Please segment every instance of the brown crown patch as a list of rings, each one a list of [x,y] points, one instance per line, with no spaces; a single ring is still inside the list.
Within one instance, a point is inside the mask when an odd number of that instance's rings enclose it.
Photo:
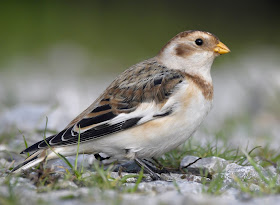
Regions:
[[[158,55],[162,53],[165,48],[175,39],[177,38],[181,38],[186,36],[190,33],[194,32],[194,30],[190,30],[192,31],[187,31],[181,32],[175,36],[168,42],[163,46]]]
[[[211,33],[205,31],[195,30],[187,30],[189,31],[185,31],[181,32],[175,36],[163,47],[162,48],[158,54],[159,55],[163,52],[166,47],[168,47],[169,44],[173,41],[178,38],[183,38],[191,34],[191,33],[198,32],[207,33],[209,35],[213,36],[214,38],[217,42],[219,41],[218,37]]]

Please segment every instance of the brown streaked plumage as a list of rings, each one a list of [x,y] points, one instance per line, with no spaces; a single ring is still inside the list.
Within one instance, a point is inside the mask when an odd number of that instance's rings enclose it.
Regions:
[[[188,139],[198,127],[212,107],[213,89],[210,71],[214,58],[230,51],[216,36],[207,32],[193,30],[180,33],[174,37],[162,48],[157,56],[134,65],[118,76],[108,87],[99,98],[94,101],[90,106],[67,125],[65,129],[58,133],[34,144],[26,149],[21,153],[35,152],[21,164],[14,168],[15,173],[21,169],[26,169],[40,162],[46,158],[50,159],[58,157],[50,151],[49,146],[56,152],[66,156],[76,154],[76,145],[80,138],[80,153],[92,153],[98,156],[100,152],[106,153],[108,157],[116,160],[133,159],[142,166],[156,179],[157,175],[150,170],[141,159],[147,157],[158,156],[178,146]]]
[[[136,110],[143,103],[155,102],[159,107],[163,107],[169,97],[173,92],[176,86],[184,80],[187,74],[184,72],[179,70],[169,69],[159,63],[153,58],[135,65],[127,70],[115,79],[98,100],[94,102],[91,106],[75,119],[62,131],[60,135],[55,135],[47,138],[47,142],[52,143],[56,146],[65,144],[65,142],[55,140],[64,135],[63,133],[67,133],[67,129],[71,129],[77,133],[86,131],[90,129],[93,129],[105,121],[110,120],[123,113],[130,113]],[[66,140],[72,143],[77,143],[78,138],[76,134]],[[43,141],[37,143],[42,148],[48,145]],[[80,141],[87,141],[87,134],[85,139],[81,133]],[[159,113],[158,117],[162,117],[163,115]],[[121,131],[121,129],[114,131],[116,132]],[[28,151],[32,151],[30,147]],[[32,147],[36,149],[36,146]]]
[[[111,105],[111,109],[102,112],[102,114],[112,111],[115,114],[125,113],[134,111],[140,103],[146,102],[150,102],[154,101],[158,104],[163,104],[172,92],[176,85],[184,80],[186,73],[179,70],[171,70],[164,66],[160,64],[154,59],[150,59],[134,66],[126,71],[115,79],[102,95],[100,99],[99,98],[100,104],[96,101],[87,109],[83,115],[80,115],[69,124],[68,127],[73,125],[80,120],[85,117],[96,117],[101,113],[89,113],[90,111],[95,109],[102,105]],[[155,86],[155,82],[158,83]],[[103,99],[107,99],[106,101]]]

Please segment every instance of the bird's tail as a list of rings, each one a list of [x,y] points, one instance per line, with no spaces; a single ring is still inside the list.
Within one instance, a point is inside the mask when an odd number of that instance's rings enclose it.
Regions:
[[[46,159],[47,155],[47,150],[38,150],[28,157],[20,164],[13,168],[11,172],[16,173],[20,172],[21,170],[25,170],[29,168],[34,166],[34,165],[38,164]]]

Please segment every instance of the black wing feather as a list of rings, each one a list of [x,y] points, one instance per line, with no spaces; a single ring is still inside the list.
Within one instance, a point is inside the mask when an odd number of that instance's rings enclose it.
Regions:
[[[140,117],[129,119],[112,125],[106,124],[108,123],[98,126],[97,126],[84,132],[80,134],[80,142],[84,142],[89,140],[96,139],[103,136],[121,131],[128,128],[132,127],[137,124],[141,117]],[[70,130],[74,127],[67,129],[66,129],[62,131],[56,135],[51,136],[31,146],[24,150],[21,154],[24,153],[36,151],[38,149],[45,148],[48,146],[47,143],[51,146],[57,146],[75,144],[78,142],[78,133],[77,135],[73,137]],[[64,139],[65,138],[70,138],[70,140],[62,141],[62,135]]]
[[[117,116],[112,112],[110,112],[90,118],[85,118],[80,121],[77,125],[77,127],[83,128],[89,126],[103,122],[113,119],[113,118]]]

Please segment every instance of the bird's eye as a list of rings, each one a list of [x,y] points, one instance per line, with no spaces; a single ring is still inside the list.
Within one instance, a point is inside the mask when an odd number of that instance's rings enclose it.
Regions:
[[[203,44],[203,40],[199,38],[200,39],[196,39],[195,41],[196,45],[201,46]]]

